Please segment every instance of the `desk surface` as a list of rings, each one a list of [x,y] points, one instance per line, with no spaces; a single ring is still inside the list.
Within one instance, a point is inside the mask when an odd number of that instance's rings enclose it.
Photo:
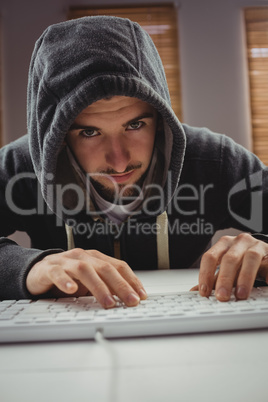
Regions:
[[[236,402],[268,402],[267,386],[268,340],[268,330],[171,336],[129,339],[110,340],[110,353],[105,347],[93,341],[57,342],[48,343],[4,345],[0,346],[0,402],[6,402],[123,402],[179,402],[195,401],[206,402],[221,402],[225,401]],[[148,292],[187,290],[197,283],[198,270],[173,270],[169,271],[137,272]]]

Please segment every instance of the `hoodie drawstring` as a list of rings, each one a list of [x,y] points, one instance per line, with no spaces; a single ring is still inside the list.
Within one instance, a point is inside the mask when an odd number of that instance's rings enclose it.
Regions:
[[[72,228],[72,227],[67,225],[66,223],[65,225],[65,229],[67,237],[67,249],[70,250],[74,248],[75,248],[74,239]]]
[[[157,221],[156,221],[158,226],[157,235],[157,253],[158,265],[158,269],[170,269],[169,252],[169,248],[168,227],[168,217],[166,211],[164,211],[161,215],[157,216]]]
[[[161,215],[157,216],[157,223],[158,227],[157,236],[157,251],[158,269],[170,269],[169,252],[168,226],[168,216],[165,210]],[[70,250],[75,248],[74,238],[73,234],[72,227],[65,224],[65,228],[67,237],[67,249]]]

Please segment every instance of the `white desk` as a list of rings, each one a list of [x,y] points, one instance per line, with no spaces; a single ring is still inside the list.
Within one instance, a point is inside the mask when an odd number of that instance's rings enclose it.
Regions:
[[[32,344],[0,345],[0,402],[160,402],[185,402],[189,401],[212,402],[268,402],[267,384],[268,372],[268,330],[258,330],[241,332],[190,335],[168,336],[162,337],[112,340],[111,345],[116,355],[116,362],[112,361],[111,357],[105,348],[94,341],[63,342]],[[197,283],[198,270],[179,270],[178,271],[142,272],[138,273],[148,291],[173,290],[187,290]]]

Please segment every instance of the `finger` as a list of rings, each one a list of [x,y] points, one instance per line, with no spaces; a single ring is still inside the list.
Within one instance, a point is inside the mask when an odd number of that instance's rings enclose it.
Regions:
[[[215,288],[215,295],[218,300],[222,301],[226,301],[230,300],[233,288],[238,279],[239,273],[242,267],[243,260],[248,249],[254,244],[259,242],[253,238],[248,234],[243,233],[243,234],[237,236],[233,241],[231,246],[228,251],[224,254],[222,258],[218,277]]]
[[[71,253],[65,255],[69,257],[73,256],[73,264],[71,268],[72,275],[88,288],[88,289],[105,308],[109,308],[115,306],[115,301],[111,294],[118,296],[127,306],[134,306],[138,304],[140,300],[139,296],[126,280],[120,275],[115,267],[109,263],[107,258],[103,258],[103,253],[95,252],[88,253],[81,249],[73,249]],[[101,256],[101,258],[96,258],[96,256]],[[112,293],[110,291],[111,288]]]
[[[116,302],[114,298],[112,293],[107,285],[99,276],[96,271],[99,261],[95,260],[91,257],[90,261],[77,260],[73,260],[69,259],[68,263],[65,267],[66,271],[73,277],[81,282],[82,285],[85,286],[104,308],[110,308],[115,306]]]
[[[51,265],[49,269],[47,271],[47,277],[52,284],[56,286],[59,290],[63,291],[64,293],[71,294],[75,293],[77,291],[78,287],[77,283],[65,272],[61,266],[57,265]]]
[[[35,264],[30,270],[26,279],[26,285],[29,292],[34,295],[37,295],[45,293],[51,289],[54,286],[65,293],[74,293],[77,289],[77,285],[67,273],[56,263],[51,262],[51,258],[53,261],[53,257],[49,258],[47,257]]]
[[[87,250],[88,255],[92,256],[106,262],[115,267],[115,268],[118,272],[130,285],[134,291],[138,295],[140,299],[144,300],[147,298],[147,294],[140,279],[135,275],[133,271],[126,262],[117,259],[106,255],[101,253],[96,250]]]
[[[258,272],[258,277],[262,280],[264,280],[267,285],[268,283],[268,267],[266,266],[264,266],[260,268]]]
[[[113,293],[119,297],[127,306],[134,306],[138,304],[140,300],[140,298],[136,291],[133,288],[122,276],[114,267],[109,264],[109,263],[97,260],[97,264],[100,266],[96,266],[96,271],[102,280],[112,289]]]
[[[199,285],[196,285],[189,290],[191,291],[198,291],[200,287]],[[217,272],[214,277],[214,281],[213,288],[215,288],[216,280],[217,282],[218,274],[220,272]]]
[[[117,270],[115,265],[121,264],[123,266],[127,265],[127,264],[111,257],[109,257],[95,250],[86,251],[82,249],[74,249],[64,253],[69,261],[73,257],[72,275],[87,287],[90,291],[105,308],[115,306],[115,301],[113,298],[113,305],[111,302],[111,298],[106,294],[112,295],[109,289],[111,289],[113,294],[117,295],[127,306],[134,306],[138,304],[140,300],[139,296],[129,283],[125,280]],[[109,262],[112,261],[114,265]]]
[[[258,272],[258,278],[262,279],[263,280],[268,284],[268,255],[266,250],[266,253],[263,258],[259,269]]]
[[[214,288],[215,282],[215,273],[218,266],[221,260],[223,255],[227,252],[234,238],[235,237],[229,236],[224,236],[204,254],[201,260],[200,270],[199,275],[199,289],[201,296],[208,297],[211,293],[212,289]]]
[[[255,279],[259,270],[259,268],[264,256],[264,250],[263,246],[260,242],[256,241],[256,244],[247,250],[244,256],[242,265],[237,281],[235,293],[237,299],[247,299],[251,291],[254,284]]]
[[[116,260],[116,268],[118,273],[124,278],[126,282],[130,284],[130,285],[138,295],[139,295],[140,299],[144,300],[147,299],[147,294],[140,279],[136,276],[128,264],[123,261]]]
[[[96,263],[94,259],[90,259],[82,249],[75,249],[65,252],[46,258],[49,269],[47,269],[47,277],[49,274],[51,280],[57,287],[61,286],[61,280],[63,283],[64,280],[63,276],[58,278],[58,271],[60,270],[54,267],[60,267],[63,273],[68,276],[68,279],[65,285],[66,290],[71,286],[67,283],[71,281],[76,284],[76,289],[73,291],[77,290],[77,284],[72,280],[74,279],[80,282],[82,286],[85,286],[97,299],[103,307],[108,308],[113,307],[116,303],[111,292],[95,271],[94,266]],[[72,291],[67,293],[73,293]]]

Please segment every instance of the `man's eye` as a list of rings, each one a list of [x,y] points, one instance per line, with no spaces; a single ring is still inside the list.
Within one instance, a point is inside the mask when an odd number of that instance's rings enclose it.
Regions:
[[[129,130],[136,130],[140,128],[144,125],[144,122],[140,121],[136,121],[131,123],[130,123],[128,127]]]
[[[97,130],[93,129],[85,129],[81,131],[80,132],[79,134],[85,137],[94,137],[98,135],[100,133]]]

